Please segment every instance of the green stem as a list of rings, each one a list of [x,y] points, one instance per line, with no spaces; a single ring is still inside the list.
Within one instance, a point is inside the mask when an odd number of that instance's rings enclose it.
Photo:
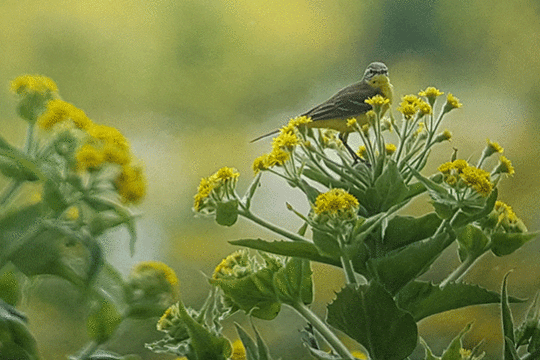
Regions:
[[[353,266],[352,262],[349,258],[347,254],[343,253],[340,258],[345,275],[347,283],[348,284],[357,284],[357,283]]]
[[[440,287],[442,288],[451,282],[457,282],[461,280],[465,275],[470,268],[481,256],[482,255],[478,256],[469,256],[442,282],[441,281]]]
[[[274,232],[290,239],[294,241],[309,242],[307,238],[291,232],[285,229],[279,227],[255,215],[250,211],[246,209],[239,209],[239,214],[252,221]]]
[[[325,323],[310,309],[302,303],[298,302],[299,303],[292,304],[292,307],[300,313],[319,333],[332,348],[332,349],[344,359],[355,359],[350,353],[349,351],[338,338],[335,333],[331,331]]]

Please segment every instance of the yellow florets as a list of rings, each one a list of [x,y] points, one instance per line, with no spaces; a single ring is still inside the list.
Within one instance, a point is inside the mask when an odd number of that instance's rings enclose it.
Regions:
[[[39,127],[46,130],[52,128],[55,124],[70,120],[72,121],[77,128],[85,130],[89,129],[93,124],[91,120],[86,115],[82,110],[69,103],[59,99],[55,99],[48,102],[46,111],[38,117],[37,124]]]
[[[490,175],[487,171],[470,166],[463,169],[460,175],[461,178],[466,184],[474,189],[483,196],[488,196],[491,192],[493,188],[493,185],[490,180]]]
[[[488,139],[487,140],[487,147],[488,147],[490,152],[493,153],[502,153],[504,152],[504,148],[500,146],[497,142],[493,142]]]
[[[103,152],[92,145],[88,144],[85,144],[76,152],[75,157],[77,164],[77,169],[82,171],[90,169],[90,170],[98,168],[104,161],[104,156]]]
[[[241,340],[239,339],[238,339],[233,342],[232,347],[232,354],[230,359],[233,360],[246,360],[246,351],[244,346]]]
[[[367,150],[365,146],[364,145],[360,145],[356,153],[360,158],[365,158],[365,155]]]
[[[358,200],[352,195],[342,189],[333,189],[325,193],[319,195],[316,199],[314,208],[314,212],[317,214],[335,215],[339,216],[343,214],[356,214],[359,204]]]
[[[445,111],[448,111],[455,108],[459,108],[463,106],[462,105],[459,101],[459,99],[454,96],[450,93],[449,93],[447,97],[447,101],[445,107]]]
[[[156,276],[163,277],[172,287],[177,287],[179,283],[177,276],[173,270],[170,267],[163,263],[158,261],[143,261],[136,264],[131,273],[133,277],[134,276],[139,275],[145,272],[153,272]]]
[[[119,194],[125,202],[137,203],[143,198],[146,193],[146,183],[143,172],[142,168],[139,166],[127,165],[123,165],[121,174],[116,178],[115,184]]]
[[[439,96],[445,94],[434,87],[429,87],[424,90],[419,92],[418,95],[421,96],[425,97],[431,100],[432,98],[433,100]]]
[[[495,173],[505,173],[511,175],[513,175],[515,172],[514,168],[510,160],[508,159],[504,156],[500,156],[499,158],[499,162],[500,162],[496,170],[495,169]]]
[[[220,169],[210,177],[210,181],[212,181],[218,183],[223,183],[227,181],[236,181],[240,174],[239,173],[235,168],[225,167],[224,167]]]
[[[397,149],[396,145],[392,144],[385,144],[385,148],[387,156],[388,155],[392,155]]]
[[[372,105],[374,107],[380,107],[382,106],[390,103],[390,100],[380,95],[376,95],[372,97],[365,100],[365,103]]]
[[[280,148],[284,150],[292,151],[296,146],[300,144],[300,140],[298,138],[295,133],[289,132],[282,132],[279,136],[275,137],[272,144],[273,148]]]
[[[18,77],[11,82],[10,86],[10,90],[15,93],[21,95],[33,93],[37,93],[44,94],[47,92],[57,92],[58,90],[56,83],[51,79],[45,76],[37,75],[24,75]]]
[[[249,267],[248,254],[246,250],[238,250],[229,255],[218,264],[213,273],[212,278],[214,279],[236,277],[234,278],[239,278],[244,276]]]
[[[419,101],[417,103],[417,108],[419,112],[423,115],[427,115],[432,114],[432,107],[426,102],[421,99],[419,99]]]
[[[357,123],[357,119],[355,118],[351,118],[347,120],[347,127],[355,128],[353,127],[355,127]]]

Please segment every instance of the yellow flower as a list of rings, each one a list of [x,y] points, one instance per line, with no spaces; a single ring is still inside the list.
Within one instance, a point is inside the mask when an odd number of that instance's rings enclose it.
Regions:
[[[106,143],[103,147],[104,160],[107,162],[121,165],[125,165],[129,163],[131,159],[131,155],[128,148],[119,146],[113,143]]]
[[[372,97],[365,100],[365,103],[372,105],[374,107],[379,107],[389,103],[391,101],[390,100],[380,95],[376,95]]]
[[[233,351],[230,359],[233,360],[246,360],[246,351],[244,346],[241,340],[239,339],[238,339],[234,341],[232,345]]]
[[[367,360],[368,359],[366,355],[362,352],[357,350],[356,351],[352,351],[351,354],[352,355],[357,359],[363,360]]]
[[[248,254],[246,250],[238,250],[229,255],[218,264],[215,269],[212,276],[213,279],[226,278],[234,277],[237,278],[242,277],[246,274],[244,270],[248,268],[249,263]]]
[[[469,166],[467,162],[466,161],[461,159],[458,159],[452,162],[447,162],[439,166],[438,169],[441,173],[448,173],[452,170],[455,169],[459,173],[465,168]]]
[[[92,122],[82,110],[69,103],[59,99],[55,99],[47,102],[47,110],[38,118],[37,123],[38,127],[46,130],[51,128],[56,124],[71,119],[73,123],[77,128],[85,130],[92,126]]]
[[[199,185],[197,190],[197,194],[194,197],[194,208],[197,212],[201,210],[201,207],[205,199],[208,197],[215,186],[214,182],[209,180],[209,178],[202,178]]]
[[[88,128],[88,134],[95,138],[103,141],[107,144],[112,144],[120,148],[125,149],[129,148],[129,144],[127,140],[120,132],[120,131],[115,128],[104,125],[94,125]]]
[[[294,127],[298,127],[302,125],[308,124],[308,123],[312,122],[312,119],[308,117],[304,116],[299,116],[301,117],[296,117],[291,119],[288,124],[290,126]]]
[[[424,90],[419,92],[418,95],[421,96],[425,97],[429,99],[433,99],[433,100],[439,96],[445,94],[434,87],[429,87]]]
[[[292,151],[300,142],[296,134],[289,132],[282,132],[279,136],[275,137],[272,144],[273,148],[278,148],[285,149],[289,151]]]
[[[416,112],[416,106],[413,104],[405,102],[402,102],[400,106],[396,109],[400,112],[407,118],[409,118],[413,116]]]
[[[504,152],[504,148],[503,148],[496,142],[491,142],[488,138],[487,140],[487,146],[490,150],[491,153],[495,153],[495,152],[499,153],[503,153]]]
[[[402,101],[401,105],[408,104],[410,104],[416,106],[420,100],[416,95],[410,94],[402,97]]]
[[[513,165],[512,165],[510,160],[509,160],[504,156],[500,156],[499,159],[500,163],[495,171],[495,173],[506,173],[512,176],[515,172]]]
[[[75,221],[75,220],[79,219],[80,214],[79,209],[77,206],[70,206],[65,212],[64,216],[69,220]]]
[[[450,93],[449,93],[447,97],[447,102],[445,106],[445,110],[448,111],[455,108],[459,108],[463,106],[462,105],[459,101],[459,99],[454,96]]]
[[[361,145],[358,149],[356,153],[359,157],[364,158],[365,155],[367,150],[366,151],[366,147],[363,145]]]
[[[76,152],[75,156],[77,169],[83,171],[89,169],[96,169],[102,164],[104,160],[104,156],[103,152],[99,149],[90,144],[85,144]]]
[[[505,218],[509,220],[510,222],[514,222],[517,221],[518,217],[517,216],[511,207],[505,203],[501,201],[496,201],[496,203],[494,209],[500,214],[499,217],[499,222],[500,222]]]
[[[490,180],[490,174],[486,171],[472,166],[468,166],[462,170],[460,176],[463,181],[468,185],[473,188],[479,193],[483,196],[487,196],[491,193],[493,186]]]
[[[282,150],[280,149],[273,149],[271,153],[269,154],[268,159],[268,163],[269,167],[271,167],[277,165],[281,166],[282,165],[288,160],[290,159],[290,153]]]
[[[385,148],[386,152],[387,155],[391,155],[397,150],[396,145],[392,144],[385,144]]]
[[[168,266],[165,263],[157,261],[142,261],[135,265],[135,266],[131,272],[132,276],[138,274],[146,272],[154,273],[156,277],[157,276],[162,278],[173,287],[177,287],[179,285],[179,281],[174,271]]]
[[[426,115],[432,114],[432,107],[426,102],[420,99],[419,99],[416,105],[421,114]]]
[[[144,177],[142,168],[139,166],[128,165],[124,165],[120,174],[117,178],[115,182],[118,192],[125,202],[137,203],[143,198],[146,193],[146,182]]]
[[[357,123],[357,119],[355,118],[351,118],[347,120],[347,127],[351,127],[351,128],[355,127]]]
[[[255,159],[253,163],[252,168],[254,172],[255,175],[259,173],[260,171],[267,170],[269,167],[268,160],[269,154],[264,154]]]
[[[17,94],[24,94],[37,93],[44,94],[47,92],[57,92],[58,90],[57,86],[53,80],[45,76],[37,75],[24,75],[18,77],[11,82],[10,87],[11,91]]]
[[[240,174],[239,173],[235,168],[225,167],[224,167],[220,169],[209,178],[211,182],[212,181],[218,183],[223,183],[227,181],[236,181]]]
[[[314,210],[316,214],[320,214],[325,213],[329,215],[339,215],[339,214],[352,212],[356,213],[359,203],[357,199],[352,195],[346,192],[345,190],[337,188],[338,189],[333,189],[325,193],[321,194],[316,198]]]

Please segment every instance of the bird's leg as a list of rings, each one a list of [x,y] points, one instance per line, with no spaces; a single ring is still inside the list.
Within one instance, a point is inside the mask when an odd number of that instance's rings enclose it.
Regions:
[[[339,138],[348,151],[352,157],[354,161],[353,160],[353,165],[357,164],[359,161],[363,162],[363,161],[354,151],[348,144],[347,141],[348,137],[348,133],[339,132]]]

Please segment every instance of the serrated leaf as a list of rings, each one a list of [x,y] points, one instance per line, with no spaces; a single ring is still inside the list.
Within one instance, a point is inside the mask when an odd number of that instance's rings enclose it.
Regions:
[[[509,307],[507,289],[507,280],[510,273],[511,272],[507,272],[503,279],[501,293],[501,311],[502,331],[505,338],[505,343],[503,348],[504,360],[514,359],[514,354],[515,350],[514,346],[515,342],[514,333],[514,328],[512,316],[511,311]]]
[[[498,189],[494,188],[490,195],[485,201],[483,208],[476,212],[468,214],[461,212],[458,214],[452,223],[453,228],[459,228],[464,226],[468,224],[481,219],[489,215],[493,209],[497,200],[498,194]]]
[[[215,219],[218,224],[224,226],[231,226],[235,224],[238,218],[238,202],[235,198],[234,200],[230,200],[225,202],[218,202],[216,209],[216,217]]]
[[[283,268],[277,271],[274,277],[273,282],[276,293],[279,299],[283,302],[289,304],[294,304],[301,301],[304,304],[311,304],[313,300],[313,291],[312,272],[309,260],[292,257]]]
[[[372,258],[368,260],[368,267],[372,274],[391,294],[395,294],[408,283],[427,271],[432,264],[438,257],[454,240],[449,234],[441,233],[435,237],[422,241],[416,242],[398,250],[393,251],[380,258]]]
[[[181,300],[179,303],[179,313],[188,331],[192,347],[197,359],[214,360],[226,360],[232,353],[232,349],[231,345],[227,339],[221,336],[217,336],[208,331],[205,327],[193,319],[187,312]]]
[[[540,232],[529,232],[527,233],[495,233],[491,235],[491,240],[492,244],[491,251],[497,256],[503,256],[508,255],[512,253],[518,249],[526,243],[531,240],[538,236]]]
[[[416,322],[429,316],[451,310],[468,306],[495,303],[501,302],[501,297],[498,293],[482,288],[478,285],[461,283],[450,283],[442,288],[435,284],[422,281],[415,281],[406,285],[396,296],[396,301],[399,307],[411,313]],[[525,301],[521,299],[511,297],[509,300],[516,303]]]
[[[401,360],[409,356],[416,347],[418,334],[416,323],[411,315],[397,307],[391,295],[377,282],[371,282],[370,284],[356,287],[350,285],[345,287],[338,293],[336,298],[328,307],[327,322],[332,326],[342,331],[361,344],[368,350],[370,358],[376,360]]]
[[[384,235],[384,239],[382,243],[386,251],[394,250],[406,245],[428,238],[434,234],[441,222],[441,219],[434,213],[430,213],[421,217],[403,216],[396,216],[389,221],[385,228]]]

